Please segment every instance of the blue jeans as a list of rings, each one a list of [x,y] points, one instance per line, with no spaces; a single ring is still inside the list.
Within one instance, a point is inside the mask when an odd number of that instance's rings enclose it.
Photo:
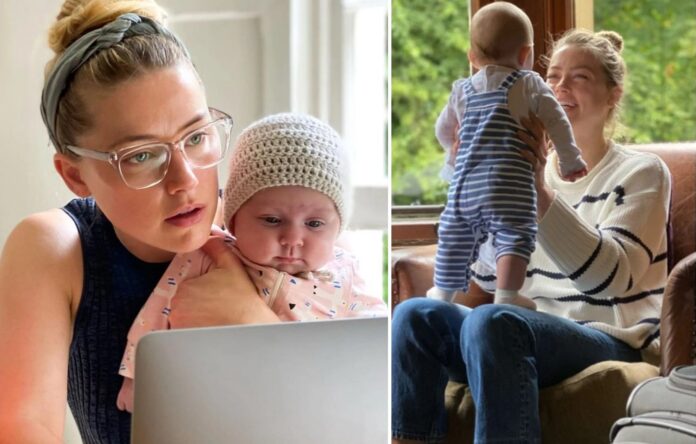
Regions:
[[[396,438],[441,442],[447,433],[444,391],[448,380],[468,383],[476,407],[475,426],[475,443],[535,443],[541,441],[538,396],[539,388],[553,385],[595,363],[607,360],[634,362],[642,360],[640,352],[607,334],[559,317],[510,305],[484,305],[473,309],[428,298],[412,298],[398,305],[393,313],[392,326],[392,434]]]

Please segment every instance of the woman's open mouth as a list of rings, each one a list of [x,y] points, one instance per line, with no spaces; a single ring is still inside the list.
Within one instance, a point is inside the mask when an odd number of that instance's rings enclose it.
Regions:
[[[202,219],[204,215],[203,206],[191,206],[181,210],[176,214],[164,220],[167,222],[178,227],[189,227],[197,223]]]

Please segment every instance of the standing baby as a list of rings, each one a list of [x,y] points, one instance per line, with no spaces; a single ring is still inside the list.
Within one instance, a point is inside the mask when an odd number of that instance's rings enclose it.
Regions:
[[[469,267],[477,259],[480,245],[491,235],[496,252],[497,286],[493,302],[511,304],[533,309],[537,306],[532,300],[519,294],[525,278],[527,265],[534,249],[536,232],[536,197],[533,168],[523,154],[529,148],[518,136],[519,131],[526,131],[519,121],[533,112],[543,121],[558,154],[561,174],[565,180],[573,181],[587,174],[587,169],[574,140],[570,124],[561,105],[543,79],[531,70],[534,58],[532,24],[527,15],[515,5],[505,2],[494,2],[480,9],[472,18],[469,60],[479,71],[471,77],[455,81],[449,101],[436,122],[436,136],[447,153],[454,146],[459,147],[447,157],[454,167],[448,191],[446,207],[440,219],[434,281],[435,285],[428,293],[429,297],[451,301],[457,290],[466,292],[471,272]]]

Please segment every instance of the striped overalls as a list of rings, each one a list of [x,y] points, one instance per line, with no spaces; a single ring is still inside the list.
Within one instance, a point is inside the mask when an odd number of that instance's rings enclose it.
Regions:
[[[496,259],[503,255],[517,255],[529,259],[535,247],[536,223],[536,197],[532,165],[520,155],[522,151],[530,148],[515,135],[518,130],[525,130],[512,117],[508,108],[508,89],[526,73],[515,70],[495,91],[476,93],[469,78],[464,85],[467,98],[466,111],[460,122],[459,137],[460,144],[455,163],[455,172],[448,191],[446,208],[441,216],[438,231],[438,244],[435,268],[435,286],[446,291],[467,290],[471,272],[469,267],[477,259],[479,246],[485,241],[489,233],[494,236],[493,242],[496,249]]]

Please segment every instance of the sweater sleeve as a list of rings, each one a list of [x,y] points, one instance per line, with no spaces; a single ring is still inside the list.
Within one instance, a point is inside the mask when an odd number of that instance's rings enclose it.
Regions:
[[[642,160],[626,167],[628,171],[619,184],[613,184],[614,189],[607,189],[598,196],[585,195],[581,201],[572,206],[557,196],[539,224],[538,240],[554,263],[572,282],[574,287],[585,294],[597,297],[619,297],[626,296],[635,282],[640,281],[650,265],[666,258],[666,234],[670,188],[670,177],[667,168],[658,158],[644,156]],[[599,215],[592,221],[581,218],[576,209],[583,205],[596,205],[603,197],[603,205],[601,210],[592,213]]]
[[[528,93],[536,106],[535,113],[543,123],[555,148],[558,155],[561,174],[565,177],[587,167],[583,160],[574,138],[571,125],[562,107],[555,97],[554,93],[539,75],[535,73],[527,84],[533,91]]]

